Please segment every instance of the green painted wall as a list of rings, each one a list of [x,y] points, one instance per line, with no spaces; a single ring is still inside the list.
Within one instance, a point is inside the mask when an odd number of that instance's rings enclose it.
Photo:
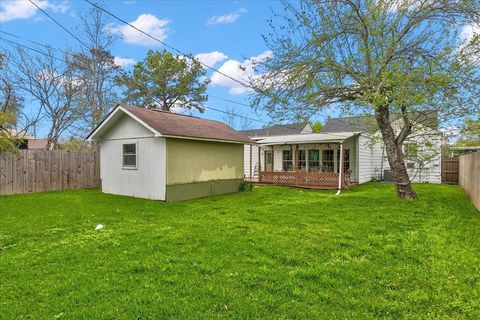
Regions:
[[[215,195],[238,192],[243,179],[230,179],[228,180],[217,180],[211,181],[182,184],[172,185],[166,186],[166,200],[167,202],[184,200],[205,197]]]
[[[182,139],[167,138],[166,149],[167,164],[166,169],[167,179],[166,186],[220,180],[243,179],[243,156],[244,148],[242,144],[225,143]]]

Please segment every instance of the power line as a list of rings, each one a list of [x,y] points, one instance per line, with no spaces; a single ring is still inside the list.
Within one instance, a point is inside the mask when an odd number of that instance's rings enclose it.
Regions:
[[[19,46],[28,50],[30,50],[48,57],[50,57],[50,55],[46,53],[36,49],[19,43],[2,37],[0,37],[0,39],[9,42],[11,45],[15,45]],[[69,63],[66,60],[59,58],[55,56],[51,56],[54,58],[65,63]]]
[[[51,16],[44,10],[39,6],[32,0],[27,0],[31,3],[49,18],[70,35],[78,41],[84,46],[88,49],[90,49],[88,45],[87,45],[76,36],[59,22],[54,18]]]
[[[123,19],[114,14],[102,7],[96,4],[89,0],[83,0],[98,9],[106,13],[121,22],[136,30],[141,33],[150,38],[162,44],[166,47],[185,57],[187,57],[199,63],[205,67],[222,75],[240,84],[245,87],[251,88],[251,86],[242,81],[235,78],[215,68],[210,66],[191,56],[172,46],[152,35],[140,29]],[[33,0],[28,0],[31,1]]]

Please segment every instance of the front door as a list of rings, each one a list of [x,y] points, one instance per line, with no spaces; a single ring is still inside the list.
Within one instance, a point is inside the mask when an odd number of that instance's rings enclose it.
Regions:
[[[264,165],[265,171],[273,171],[273,159],[272,150],[265,150],[264,157]]]

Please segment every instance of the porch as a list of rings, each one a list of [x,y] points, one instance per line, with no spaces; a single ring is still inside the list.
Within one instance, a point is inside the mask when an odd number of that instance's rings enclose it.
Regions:
[[[356,151],[357,147],[355,133],[340,133],[336,134],[310,134],[268,137],[258,142],[256,155],[257,159],[256,167],[249,170],[250,175],[245,177],[248,180],[261,184],[273,184],[315,189],[337,189],[348,188],[356,183]],[[251,167],[253,162],[253,147],[250,146]]]

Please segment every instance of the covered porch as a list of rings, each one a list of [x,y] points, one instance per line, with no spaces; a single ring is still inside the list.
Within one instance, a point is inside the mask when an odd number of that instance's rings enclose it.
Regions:
[[[338,189],[347,188],[356,183],[357,141],[357,133],[330,133],[328,134],[307,134],[283,136],[274,136],[265,138],[257,142],[257,168],[250,170],[250,180],[262,184],[284,185],[317,189]]]

